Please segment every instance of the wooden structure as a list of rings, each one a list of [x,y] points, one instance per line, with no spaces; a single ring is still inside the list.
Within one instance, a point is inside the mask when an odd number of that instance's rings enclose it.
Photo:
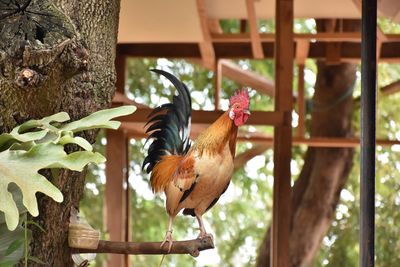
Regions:
[[[312,0],[223,0],[176,0],[172,1],[152,0],[147,1],[133,0],[122,0],[119,35],[116,64],[117,76],[117,92],[114,98],[114,105],[134,103],[124,95],[126,57],[184,58],[200,64],[216,73],[215,104],[215,111],[194,111],[192,119],[192,138],[196,135],[223,112],[219,110],[220,84],[223,75],[241,84],[252,87],[260,93],[275,98],[275,110],[270,112],[262,111],[253,111],[248,123],[252,125],[268,125],[274,127],[274,138],[260,133],[239,133],[239,139],[274,147],[274,183],[271,267],[289,267],[289,259],[290,185],[291,181],[290,166],[292,145],[301,144],[320,147],[352,147],[359,146],[359,138],[305,138],[304,121],[305,108],[304,87],[304,66],[306,58],[325,59],[331,62],[352,61],[359,61],[361,57],[361,32],[293,33],[293,18],[328,18],[340,21],[344,19],[361,19],[361,0],[332,0],[328,1]],[[128,172],[127,145],[130,138],[144,138],[143,126],[151,109],[143,105],[138,105],[138,109],[134,114],[121,118],[122,126],[118,132],[110,131],[107,135],[107,164],[106,205],[107,227],[111,241],[130,241],[129,207]],[[400,62],[400,34],[384,34],[379,28],[373,27],[378,30],[376,60],[387,62]],[[251,59],[275,58],[276,74],[274,82],[240,67],[229,60],[238,58]],[[396,0],[380,0],[380,14],[387,15],[395,20],[399,20],[400,2]],[[223,33],[219,26],[219,21],[224,19],[236,19],[244,26],[248,25],[248,33],[243,26],[240,33]],[[261,33],[257,25],[258,20],[275,18],[275,33]],[[128,256],[110,255],[107,266],[129,266]],[[292,78],[294,59],[298,66],[298,88],[297,103],[293,102]],[[292,138],[291,115],[294,104],[298,104],[299,124],[295,134]],[[400,88],[398,82],[385,89],[381,88],[384,93],[392,93]],[[400,144],[397,140],[377,140],[377,144],[384,145]]]

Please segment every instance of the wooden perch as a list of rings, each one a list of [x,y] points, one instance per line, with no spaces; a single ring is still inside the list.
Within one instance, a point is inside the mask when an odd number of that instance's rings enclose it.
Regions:
[[[165,245],[160,249],[161,242],[121,242],[100,240],[97,249],[92,249],[72,248],[72,253],[109,253],[118,254],[141,255],[169,254],[189,254],[194,257],[199,256],[200,251],[214,248],[213,241],[211,237],[207,236],[202,239],[197,239],[181,241],[174,241],[170,252],[168,252],[168,245]]]

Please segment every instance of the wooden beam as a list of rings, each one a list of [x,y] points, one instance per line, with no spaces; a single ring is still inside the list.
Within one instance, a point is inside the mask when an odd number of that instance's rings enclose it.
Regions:
[[[352,138],[344,138],[322,137],[314,137],[310,138],[298,137],[293,137],[293,141],[292,144],[297,146],[300,145],[305,145],[310,147],[329,148],[360,148],[360,138],[356,137]],[[247,135],[243,136],[239,136],[237,141],[244,142],[252,142],[257,144],[272,145],[273,143],[273,137],[264,135]],[[387,147],[387,146],[400,145],[400,140],[377,139],[376,142],[377,145]]]
[[[392,83],[381,88],[380,89],[380,90],[383,95],[390,95],[396,93],[400,91],[400,80],[399,80]]]
[[[126,156],[127,150],[126,141],[125,143],[126,137],[122,131],[107,130],[106,137],[107,135],[106,156],[107,160],[106,165],[106,184],[105,188],[106,224],[107,232],[109,235],[110,240],[117,241],[123,241],[125,236],[124,229],[125,219],[125,206],[126,202],[123,185],[125,177],[124,171],[127,167]],[[120,266],[124,266],[124,257],[120,255],[109,255],[107,262],[107,267]]]
[[[282,112],[272,111],[252,111],[252,113],[248,120],[247,125],[280,125],[284,123],[284,117]],[[221,116],[225,111],[214,111],[192,110],[192,124],[198,123],[211,124]],[[126,116],[119,117],[118,120],[122,122],[148,122],[148,116],[153,109],[147,108],[138,108],[133,114]]]
[[[212,68],[216,67],[215,66],[215,54],[213,46],[211,39],[211,36],[208,27],[208,20],[204,0],[196,0],[197,9],[203,38],[203,41],[199,43],[199,46],[201,54],[202,59],[205,65],[209,66]]]
[[[129,57],[174,58],[198,59],[202,57],[197,43],[132,43],[130,44],[117,44],[117,50],[121,53]],[[222,42],[213,44],[216,58],[241,59],[250,59],[254,57],[251,51],[251,46],[249,42]],[[391,42],[385,42],[382,44],[380,62],[387,62],[396,63],[400,62],[400,41],[395,41]],[[361,46],[359,42],[341,42],[341,56],[342,62],[360,62]],[[310,43],[310,48],[308,58],[319,59],[324,59],[326,56],[326,42]],[[263,42],[264,58],[273,58],[274,44],[271,40],[270,42]]]
[[[231,61],[227,60],[220,60],[221,66],[222,75],[238,83],[243,86],[248,86],[256,90],[260,93],[273,97],[275,93],[275,87],[274,82],[269,80],[262,76],[252,71],[242,69],[240,66]]]
[[[249,27],[250,31],[251,45],[254,58],[259,59],[265,58],[264,57],[263,49],[262,47],[259,32],[258,30],[257,19],[255,11],[254,0],[246,0],[246,5],[248,20]]]
[[[348,138],[318,137],[314,137],[310,138],[294,138],[293,144],[298,145],[306,145],[312,147],[338,148],[356,148],[360,147],[360,138],[356,137],[352,138]],[[377,145],[382,146],[387,146],[400,145],[400,140],[392,140],[378,139],[376,141]]]
[[[267,96],[273,97],[275,88],[273,81],[267,79],[263,76],[255,72],[250,70],[246,70],[242,69],[239,65],[235,63],[230,60],[223,59],[219,59],[216,69],[209,69],[217,72],[221,71],[221,76],[229,79],[236,82],[240,85],[250,87],[255,90],[262,94],[269,95]],[[207,68],[207,66],[203,65],[201,61],[195,60],[191,60],[194,64],[199,64],[203,67]],[[221,83],[222,79],[218,78],[218,72],[217,74],[216,87],[218,83],[221,89]]]
[[[145,123],[131,122],[123,122],[120,127],[120,128],[126,132],[129,138],[147,138],[148,134],[145,133],[146,128],[145,127]],[[201,134],[209,125],[210,124],[192,124],[191,127],[190,138],[193,140],[197,138],[197,136]]]
[[[298,33],[294,34],[294,40],[297,41],[302,40],[316,42],[340,42],[344,41],[349,42],[361,42],[361,32],[335,32],[329,33],[325,32],[321,33]],[[234,43],[243,42],[247,43],[251,42],[251,37],[250,33],[223,33],[219,34],[213,34],[211,35],[213,43],[227,43],[229,42]],[[259,33],[260,41],[265,42],[273,42],[277,36],[274,33]],[[394,38],[398,39],[399,37],[398,35],[394,35],[390,38]]]
[[[304,64],[299,64],[298,67],[298,96],[297,98],[298,116],[297,136],[300,137],[304,137],[305,133],[305,94],[304,89],[305,91],[304,84],[305,86],[304,75],[304,71],[305,67]]]
[[[361,32],[319,32],[315,33],[294,33],[294,39],[296,42],[302,40],[312,42],[361,42]],[[213,34],[211,35],[213,43],[236,43],[243,42],[247,43],[251,42],[251,37],[249,33],[222,33],[218,34]],[[385,34],[381,39],[383,43],[390,42],[396,42],[400,41],[400,34]],[[259,34],[261,42],[273,42],[275,39],[275,34],[271,33],[261,33]]]
[[[339,137],[338,138],[332,137],[314,137],[308,138],[296,136],[292,138],[292,145],[304,145],[312,147],[339,148],[356,148],[360,146],[360,137],[347,138]],[[273,136],[268,135],[263,133],[255,132],[239,131],[237,139],[240,142],[250,142],[259,145],[264,145],[270,147],[273,145]],[[121,129],[126,131],[128,138],[138,139],[139,138],[147,138],[148,135],[145,132],[144,123],[137,123],[127,122],[121,124]],[[192,124],[192,129],[190,135],[191,140],[195,140],[201,132],[203,132],[210,124]],[[376,144],[382,146],[387,146],[400,145],[400,140],[377,139]]]
[[[170,252],[168,252],[168,246],[164,245],[164,246],[160,248],[161,242],[116,242],[110,241],[100,240],[97,249],[84,249],[78,248],[72,249],[74,253],[109,253],[118,254],[141,255],[173,254],[189,254],[194,257],[198,257],[201,251],[214,248],[213,241],[211,237],[206,237],[202,239],[187,240],[185,241],[174,241]],[[115,266],[122,266],[120,265],[112,265]]]
[[[276,37],[275,46],[275,81],[277,90],[275,96],[275,111],[285,113],[286,124],[281,125],[274,127],[274,174],[273,197],[273,211],[271,233],[271,256],[270,267],[289,267],[290,257],[289,241],[291,218],[290,220],[291,198],[291,173],[290,169],[292,142],[291,116],[293,101],[292,97],[293,93],[292,89],[293,71],[294,46],[293,39],[293,0],[275,0],[275,6]]]

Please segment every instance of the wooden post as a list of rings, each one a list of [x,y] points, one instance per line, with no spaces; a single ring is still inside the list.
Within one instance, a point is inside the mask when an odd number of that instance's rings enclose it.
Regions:
[[[125,173],[127,165],[126,158],[126,148],[125,135],[123,131],[107,130],[107,135],[106,156],[107,160],[106,165],[106,185],[105,190],[106,212],[106,225],[109,236],[109,240],[114,241],[124,241],[125,237],[125,215],[125,197],[123,185],[125,177]],[[118,267],[125,266],[124,261],[124,255],[108,255],[107,267]]]
[[[374,261],[375,213],[375,164],[376,130],[376,63],[377,11],[377,0],[362,0],[362,40],[361,49],[362,53],[361,70],[361,88],[361,159],[360,182],[360,267],[374,267]]]
[[[275,127],[274,132],[274,166],[273,207],[271,251],[271,267],[289,267],[289,259],[290,255],[289,250],[290,218],[291,188],[291,175],[290,168],[292,141],[291,115],[293,103],[292,92],[294,44],[293,41],[293,0],[276,0],[276,11],[275,15],[276,25],[275,58],[275,81],[277,90],[275,96],[275,110],[284,114],[284,121],[283,125]]]
[[[298,109],[298,119],[297,136],[300,137],[304,137],[305,135],[305,98],[304,93],[305,95],[304,88],[304,68],[305,68],[304,64],[299,64],[298,67],[298,95],[297,99]]]
[[[125,153],[124,184],[126,185],[125,190],[125,196],[124,201],[125,203],[124,208],[125,206],[125,210],[124,219],[125,217],[124,225],[125,229],[124,230],[124,235],[125,233],[124,240],[126,242],[130,242],[131,240],[132,233],[131,222],[131,205],[130,207],[131,199],[131,192],[129,184],[129,174],[130,164],[129,166],[130,158],[130,148],[129,150],[130,144],[129,139],[126,132],[124,131]],[[130,255],[126,254],[124,255],[125,267],[130,267],[131,265],[129,260],[129,256]]]
[[[116,85],[116,92],[120,93],[125,96],[125,91],[124,86],[125,88],[126,74],[126,57],[125,55],[121,55],[118,53],[117,53],[115,61],[115,65],[117,78]]]
[[[214,103],[215,107],[214,110],[219,110],[220,106],[220,98],[222,83],[222,65],[220,60],[216,60],[215,73],[214,71],[215,79],[214,98]]]
[[[127,139],[126,134],[122,131],[107,130],[107,135],[106,156],[107,160],[106,165],[106,185],[105,189],[106,211],[106,227],[109,234],[109,239],[113,241],[129,241],[125,239],[129,233],[126,233],[128,220],[127,213],[129,200],[123,186],[124,182],[127,182],[127,171],[128,167],[127,154]],[[124,85],[125,87],[126,65],[126,57],[117,54],[115,62],[117,77],[116,88],[116,92],[125,95]],[[108,259],[106,265],[108,267],[118,267],[122,266],[129,267],[129,260],[123,255],[108,255]]]

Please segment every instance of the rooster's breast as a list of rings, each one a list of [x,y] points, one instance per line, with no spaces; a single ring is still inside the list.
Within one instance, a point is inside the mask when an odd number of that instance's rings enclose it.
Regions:
[[[194,167],[198,179],[194,188],[185,202],[183,206],[186,208],[196,208],[204,212],[210,204],[224,192],[229,184],[233,171],[234,166],[232,157],[228,143],[223,149],[222,153],[214,154],[207,153],[206,151],[200,156],[195,156],[195,163]]]

